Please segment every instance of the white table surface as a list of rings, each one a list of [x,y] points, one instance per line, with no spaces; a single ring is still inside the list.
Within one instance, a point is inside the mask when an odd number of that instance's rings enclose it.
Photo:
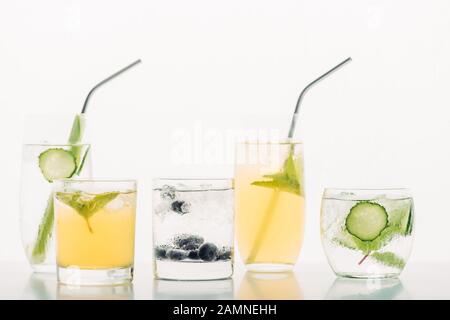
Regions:
[[[382,281],[366,280],[337,279],[325,263],[298,263],[293,273],[281,274],[258,274],[246,272],[243,268],[237,268],[233,279],[217,281],[167,281],[153,279],[151,263],[137,263],[135,270],[135,278],[132,285],[125,286],[97,287],[70,287],[58,285],[54,274],[39,274],[33,273],[26,263],[12,262],[1,262],[0,267],[0,274],[2,286],[0,286],[0,299],[203,299],[368,299],[450,299],[450,288],[449,263],[409,263],[399,279]]]

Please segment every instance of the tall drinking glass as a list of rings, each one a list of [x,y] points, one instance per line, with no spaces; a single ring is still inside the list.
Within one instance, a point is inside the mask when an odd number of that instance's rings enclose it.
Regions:
[[[58,281],[64,284],[83,285],[123,284],[131,282],[133,275],[136,207],[136,182],[132,180],[60,180],[55,183],[54,192],[56,227],[56,252]]]
[[[20,204],[21,212],[20,219],[22,242],[29,262],[35,272],[55,272],[54,231],[54,206],[52,193],[53,181],[54,177],[91,177],[90,144],[54,144],[44,143],[42,144],[27,144],[23,145],[21,176]]]
[[[303,158],[302,143],[239,143],[237,146],[235,172],[235,198],[237,243],[241,257],[249,270],[274,272],[290,270],[296,262],[303,242],[304,224],[304,209]]]

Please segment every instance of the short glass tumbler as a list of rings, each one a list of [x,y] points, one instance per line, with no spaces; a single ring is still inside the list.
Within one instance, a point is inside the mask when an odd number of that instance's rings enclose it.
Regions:
[[[154,273],[156,278],[178,280],[204,280],[223,279],[231,277],[233,273],[233,241],[234,233],[233,228],[234,220],[232,179],[155,179],[153,190],[153,234],[154,256]]]
[[[132,281],[134,260],[135,225],[136,207],[136,182],[132,180],[123,180],[119,181],[109,180],[63,180],[55,182],[54,194],[56,225],[56,253],[58,281],[63,284],[76,285],[108,285],[128,283]]]
[[[356,278],[390,278],[397,277],[402,271],[409,257],[412,248],[414,225],[414,205],[409,189],[394,189],[325,189],[322,200],[321,217],[321,238],[323,247],[329,263],[331,267],[337,276]]]

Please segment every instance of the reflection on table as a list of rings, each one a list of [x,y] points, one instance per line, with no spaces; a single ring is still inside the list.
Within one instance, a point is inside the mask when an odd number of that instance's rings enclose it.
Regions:
[[[102,286],[69,286],[61,284],[58,284],[57,289],[57,299],[66,300],[87,300],[91,299],[100,300],[130,300],[134,299],[133,285],[131,284],[122,285]]]
[[[408,299],[409,296],[403,286],[399,279],[361,279],[337,278],[328,291],[326,299],[341,300],[383,300],[404,299]]]
[[[23,290],[22,298],[25,299],[48,300],[52,300],[56,298],[56,275],[51,273],[32,273],[29,277],[24,292]]]
[[[233,299],[233,283],[232,279],[227,279],[225,280],[197,281],[184,281],[162,280],[154,280],[153,285],[153,298],[159,300],[178,300],[182,299],[193,300],[198,300]]]
[[[279,299],[294,300],[303,299],[303,296],[301,288],[296,276],[293,272],[279,273],[262,273],[246,272],[237,292],[236,299],[243,299],[251,300],[256,299],[266,299],[275,300]]]

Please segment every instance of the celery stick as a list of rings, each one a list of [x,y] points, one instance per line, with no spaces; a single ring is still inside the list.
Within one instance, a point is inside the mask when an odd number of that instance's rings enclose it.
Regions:
[[[54,220],[54,216],[53,193],[49,195],[49,199],[42,220],[39,227],[36,239],[32,252],[31,260],[35,264],[43,263],[45,260],[48,241],[51,237],[53,229]],[[85,119],[83,114],[79,114],[75,116],[68,142],[68,144],[73,144],[71,151],[76,158],[77,168],[76,173],[79,174],[84,164],[85,155],[81,154],[83,146],[75,145],[80,143],[83,136],[85,125]],[[89,148],[86,152],[89,152]]]
[[[51,194],[48,200],[47,204],[42,221],[39,227],[37,236],[32,253],[31,259],[34,264],[38,264],[45,261],[46,253],[46,249],[48,241],[52,234],[53,229],[54,217],[54,206],[53,195]]]

